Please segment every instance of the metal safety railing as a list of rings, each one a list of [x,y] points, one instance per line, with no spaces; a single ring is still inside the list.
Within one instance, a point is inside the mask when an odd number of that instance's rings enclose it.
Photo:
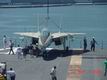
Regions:
[[[31,38],[24,37],[20,37],[16,38],[14,37],[12,38],[11,38],[14,44],[14,47],[17,47],[19,45],[23,47],[26,45],[28,45],[32,43],[32,42]],[[81,48],[83,48],[83,41],[81,40],[74,41],[76,40],[72,41],[70,41],[72,40],[68,41],[67,45],[70,47],[72,47],[72,48],[76,46],[76,47]],[[97,45],[96,43],[96,48],[98,48],[102,49],[107,48],[107,41],[101,40],[96,41],[99,43]],[[0,48],[3,48],[3,39],[0,39]],[[87,48],[90,48],[90,42],[87,43]]]
[[[14,42],[14,47],[17,47],[19,45],[22,47],[26,46],[24,45],[29,45],[31,43],[31,39],[30,38],[20,37],[19,38],[15,38],[7,39],[7,47],[9,47],[9,40],[12,40],[13,44]],[[4,47],[3,43],[3,39],[0,39],[0,48],[3,48]]]

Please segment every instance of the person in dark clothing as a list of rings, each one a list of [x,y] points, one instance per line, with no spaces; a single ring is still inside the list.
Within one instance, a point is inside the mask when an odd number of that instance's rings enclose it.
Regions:
[[[29,49],[29,53],[31,57],[32,59],[33,57],[33,46],[34,45],[30,44]]]
[[[38,45],[35,45],[35,51],[34,49],[36,57],[39,57],[40,55],[41,50],[39,49]]]
[[[36,56],[36,48],[37,47],[33,46],[33,55]]]
[[[10,48],[9,55],[12,51],[12,55],[13,53],[14,55],[13,46],[14,45],[11,39],[10,41]]]
[[[95,44],[97,44],[97,43],[94,37],[93,38],[91,42],[91,51],[95,51]]]
[[[29,50],[28,47],[29,46],[25,46],[22,50],[23,54],[23,56],[26,60],[26,55],[27,55]]]
[[[70,50],[69,49],[68,45],[67,47],[66,45],[66,51]]]
[[[86,37],[84,37],[83,42],[84,48],[84,52],[87,48],[87,41]]]

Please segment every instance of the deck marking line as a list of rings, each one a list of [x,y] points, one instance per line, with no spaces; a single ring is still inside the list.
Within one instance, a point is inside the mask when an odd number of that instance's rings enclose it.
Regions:
[[[65,80],[80,80],[81,73],[82,75],[84,73],[83,69],[82,71],[80,67],[82,63],[82,55],[73,55],[75,56],[71,56],[71,58],[70,63],[68,68],[67,79]]]

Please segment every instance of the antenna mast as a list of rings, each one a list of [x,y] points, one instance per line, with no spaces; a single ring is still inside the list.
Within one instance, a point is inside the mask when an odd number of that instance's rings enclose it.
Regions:
[[[39,15],[37,15],[37,21],[38,31],[38,33],[40,29],[39,26]]]
[[[59,32],[61,32],[62,22],[62,18],[61,16],[60,21]]]
[[[47,0],[47,10],[46,21],[46,25],[48,28],[49,16],[49,0]]]
[[[47,0],[47,19],[49,19],[49,0]]]

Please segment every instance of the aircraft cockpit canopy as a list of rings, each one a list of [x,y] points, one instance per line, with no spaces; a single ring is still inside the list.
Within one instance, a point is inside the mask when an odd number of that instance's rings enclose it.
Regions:
[[[48,37],[50,33],[47,28],[43,28],[41,32],[42,32],[42,36],[44,37]]]

